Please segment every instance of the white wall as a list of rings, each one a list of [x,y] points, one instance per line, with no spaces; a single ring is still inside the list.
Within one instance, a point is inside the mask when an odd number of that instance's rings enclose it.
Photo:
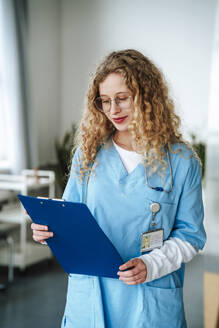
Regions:
[[[54,140],[59,136],[60,120],[60,66],[61,62],[60,57],[61,53],[60,48],[60,4],[59,0],[29,0],[28,4],[29,18],[28,16],[29,26],[28,36],[29,46],[29,81],[30,99],[32,118],[31,124],[35,142],[34,156],[35,166],[47,163],[55,160]]]
[[[61,58],[62,75],[61,86],[61,136],[70,126],[72,121],[79,121],[84,102],[84,95],[88,84],[89,74],[94,68],[97,59],[102,50],[101,34],[102,24],[101,17],[104,10],[101,6],[102,1],[98,0],[86,1],[62,0],[61,43],[61,49],[62,53]]]
[[[206,198],[206,226],[208,238],[208,242],[205,251],[210,254],[218,255],[219,243],[219,192],[218,194],[219,186],[219,113],[218,109],[219,101],[219,0],[217,4],[214,39],[214,43],[212,57],[211,77],[210,90],[210,95],[209,118],[208,125],[207,154]]]

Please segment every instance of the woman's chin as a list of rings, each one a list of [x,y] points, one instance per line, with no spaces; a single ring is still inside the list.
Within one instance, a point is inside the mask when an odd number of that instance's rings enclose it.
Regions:
[[[113,123],[115,124],[113,124],[117,131],[123,132],[127,132],[128,130],[128,126],[126,123],[125,125],[119,124],[121,125],[117,124]]]

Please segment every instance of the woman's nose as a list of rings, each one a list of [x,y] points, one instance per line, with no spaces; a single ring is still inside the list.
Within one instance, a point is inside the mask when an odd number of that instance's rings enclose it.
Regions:
[[[121,110],[117,104],[116,103],[114,99],[111,100],[111,104],[110,113],[113,114],[114,114],[121,111]]]

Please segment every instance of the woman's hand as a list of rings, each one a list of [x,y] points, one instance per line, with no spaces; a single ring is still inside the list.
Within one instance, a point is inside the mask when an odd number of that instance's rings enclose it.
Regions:
[[[124,270],[129,269],[126,271],[119,271],[118,274],[120,276],[119,279],[121,280],[125,283],[129,285],[134,285],[139,284],[145,282],[147,275],[147,268],[145,264],[142,260],[138,258],[133,258],[135,259],[132,259],[127,262],[119,267],[120,270]]]
[[[40,243],[45,243],[45,240],[49,238],[53,237],[53,232],[48,231],[48,226],[32,223],[31,226],[32,231],[33,229],[33,240]]]

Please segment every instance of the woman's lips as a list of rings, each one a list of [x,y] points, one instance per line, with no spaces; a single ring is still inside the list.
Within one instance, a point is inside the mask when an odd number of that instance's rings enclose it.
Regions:
[[[124,117],[117,118],[113,118],[113,120],[115,123],[119,123],[119,124],[123,122],[127,117],[128,116],[124,116]]]

